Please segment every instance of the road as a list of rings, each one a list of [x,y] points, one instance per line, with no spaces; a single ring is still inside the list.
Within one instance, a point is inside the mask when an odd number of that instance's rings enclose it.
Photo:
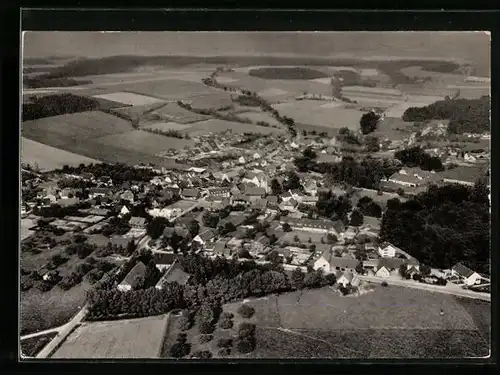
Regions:
[[[390,285],[402,286],[411,288],[424,290],[446,294],[455,295],[461,297],[476,299],[491,302],[491,295],[486,293],[482,293],[470,291],[459,289],[451,289],[444,286],[438,286],[403,280],[393,279],[386,279],[373,276],[364,276],[358,275],[359,279],[370,282],[381,283],[385,281]]]
[[[81,323],[86,316],[88,312],[88,307],[86,304],[69,322],[61,326],[30,334],[21,336],[21,340],[38,336],[50,333],[57,332],[57,336],[51,341],[37,354],[35,358],[47,358],[58,345],[65,340],[70,333]]]

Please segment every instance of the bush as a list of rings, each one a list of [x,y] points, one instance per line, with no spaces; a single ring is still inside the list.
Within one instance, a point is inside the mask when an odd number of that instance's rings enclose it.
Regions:
[[[223,312],[220,317],[220,319],[228,319],[230,320],[234,318],[234,314],[229,312]]]
[[[381,284],[381,286],[386,287],[388,287],[388,283],[385,281],[384,280]]]
[[[179,318],[178,323],[179,328],[183,331],[185,331],[189,330],[192,326],[192,320],[187,317],[183,316]]]
[[[185,333],[179,333],[177,336],[177,342],[182,343],[186,343],[187,341],[187,334]]]
[[[204,350],[206,351],[198,351],[192,354],[191,357],[191,358],[196,359],[208,359],[212,358],[212,354],[210,351]]]
[[[215,328],[213,324],[205,321],[201,321],[199,325],[199,332],[203,334],[210,334],[214,332]]]
[[[220,350],[219,348],[218,355],[221,357],[225,357],[230,355],[231,353],[231,349],[229,348],[221,348]]]
[[[233,340],[230,338],[221,338],[217,343],[217,347],[220,348],[231,348],[233,343]]]
[[[169,352],[170,356],[176,358],[181,358],[188,355],[189,354],[191,349],[191,345],[187,343],[182,343],[176,342],[178,343],[173,344]]]
[[[238,310],[238,313],[244,318],[250,318],[254,315],[255,311],[256,310],[252,307],[246,304],[242,304]]]
[[[241,323],[238,330],[238,337],[241,338],[250,337],[254,335],[256,326],[254,325],[256,324],[245,323]]]
[[[255,348],[255,339],[253,337],[249,338],[239,339],[236,344],[236,347],[239,353],[244,354],[246,354],[252,352]]]
[[[231,329],[233,326],[233,321],[230,319],[221,319],[219,323],[219,327],[223,329]]]
[[[209,342],[213,339],[213,335],[207,334],[203,334],[199,336],[199,340],[200,344],[204,344]]]

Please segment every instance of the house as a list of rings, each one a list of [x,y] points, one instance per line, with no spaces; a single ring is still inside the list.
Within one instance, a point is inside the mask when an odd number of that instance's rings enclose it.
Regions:
[[[464,185],[469,186],[474,186],[476,181],[481,178],[486,176],[483,169],[478,167],[472,167],[458,166],[440,173],[444,183],[455,183]]]
[[[146,219],[142,217],[131,217],[129,221],[129,225],[134,228],[138,228],[142,229],[144,228],[146,223]]]
[[[126,190],[120,195],[120,199],[124,200],[125,201],[129,201],[127,202],[133,203],[134,201],[134,193],[130,190]]]
[[[60,198],[62,199],[66,199],[73,198],[75,195],[75,191],[74,189],[64,188],[66,189],[62,189],[59,193]]]
[[[207,243],[208,242],[213,242],[214,239],[216,235],[215,231],[211,229],[209,229],[199,234],[192,240],[204,247]]]
[[[138,286],[139,280],[145,276],[146,270],[146,266],[142,262],[138,262],[118,285],[117,288],[118,290],[124,292],[129,291],[133,289]]]
[[[246,162],[245,158],[242,156],[238,159],[238,163],[241,164],[245,164]]]
[[[231,255],[231,251],[230,249],[226,247],[226,245],[229,241],[229,240],[225,238],[216,242],[214,248],[213,247],[213,252],[217,255],[224,257],[228,257]]]
[[[265,199],[257,199],[251,203],[250,208],[256,210],[265,210],[267,206],[267,200]]]
[[[209,196],[214,197],[219,197],[221,198],[226,197],[230,197],[231,193],[231,188],[229,187],[219,187],[215,188],[209,188],[208,190]]]
[[[318,197],[316,196],[310,196],[302,195],[297,197],[297,200],[302,204],[310,206],[315,206],[318,201]]]
[[[348,271],[343,272],[339,271],[336,273],[337,279],[337,283],[342,286],[345,287],[352,285],[359,285],[359,280],[352,272]]]
[[[282,210],[289,211],[294,211],[298,204],[298,202],[294,199],[293,198],[286,201],[283,201],[279,206]]]
[[[163,276],[154,287],[159,290],[163,289],[166,283],[171,283],[175,282],[181,285],[185,285],[189,280],[191,276],[183,270],[181,266],[176,259],[173,264],[169,267]]]
[[[338,257],[333,256],[331,249],[326,249],[318,259],[314,263],[313,267],[315,270],[319,269],[323,269],[325,273],[332,273],[338,271],[346,271],[355,272],[355,269],[359,261],[355,259],[350,258]]]
[[[395,173],[389,177],[388,181],[393,183],[396,184],[409,187],[415,187],[419,184],[419,180],[415,177],[397,172]]]
[[[239,194],[233,197],[232,204],[235,205],[246,205],[250,204],[250,199],[248,196]]]
[[[45,195],[42,199],[43,204],[48,205],[55,203],[57,200],[56,196],[54,194],[48,193],[50,194]]]
[[[169,252],[168,253],[164,252],[154,252],[153,255],[153,261],[155,262],[156,268],[157,268],[161,271],[171,266],[177,258],[177,255],[173,253]]]
[[[387,277],[393,275],[399,274],[399,269],[401,265],[406,264],[405,260],[397,258],[382,258],[378,259],[378,263],[375,271],[375,275],[381,277]]]
[[[385,266],[382,266],[378,267],[375,273],[375,276],[380,277],[387,277],[391,276],[391,270],[389,269]]]
[[[256,200],[264,198],[266,191],[264,188],[260,187],[255,187],[249,186],[247,185],[245,189],[245,194],[250,200],[251,201],[256,201]]]
[[[381,257],[386,258],[393,258],[396,256],[396,252],[400,249],[391,244],[387,242],[382,242],[378,247],[378,252]]]
[[[190,200],[194,199],[198,199],[200,196],[200,192],[198,189],[192,188],[188,188],[190,189],[183,189],[181,192],[181,198],[184,199],[190,199]]]
[[[282,201],[286,203],[287,202],[291,199],[293,198],[293,197],[290,191],[287,191],[285,192],[281,195]]]
[[[415,267],[411,265],[407,268],[407,269],[406,273],[411,277],[412,277],[416,274],[418,274],[420,273],[418,269]]]
[[[126,215],[130,213],[130,210],[124,205],[123,205],[119,212],[119,216],[121,217]]]
[[[480,280],[484,278],[479,274],[460,263],[459,263],[452,267],[452,276],[458,277],[461,280],[467,285],[469,286],[474,285],[480,283]]]

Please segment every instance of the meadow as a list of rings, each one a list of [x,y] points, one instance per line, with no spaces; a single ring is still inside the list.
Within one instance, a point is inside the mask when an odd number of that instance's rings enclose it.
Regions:
[[[86,164],[95,163],[99,163],[99,161],[94,159],[73,153],[60,149],[22,137],[21,144],[21,159],[23,163],[27,163],[31,165],[38,165],[38,168],[42,171],[49,171],[55,169],[60,168],[64,165],[77,166],[82,163]]]
[[[156,98],[129,92],[112,92],[114,93],[104,94],[93,96],[93,98],[102,99],[108,100],[124,104],[124,105],[137,106],[151,105],[152,104],[161,103],[162,101]]]
[[[267,134],[271,134],[275,133],[282,132],[282,130],[277,128],[258,126],[258,125],[235,122],[217,119],[211,119],[204,121],[198,122],[193,125],[190,130],[190,134],[191,134],[197,131],[220,132],[227,130],[231,130],[236,133],[243,133],[247,132]]]
[[[158,358],[160,351],[167,323],[168,315],[157,316],[137,319],[85,323],[68,336],[59,349],[53,354],[51,358],[84,358],[88,359],[93,358]]]
[[[181,131],[186,130],[191,128],[191,125],[178,123],[176,122],[155,122],[153,123],[149,123],[141,125],[141,129],[159,130],[160,131],[166,132],[170,130],[174,130]]]
[[[192,112],[184,108],[179,106],[176,102],[170,102],[165,105],[151,112],[152,115],[156,115],[162,120],[175,122],[181,124],[188,124],[205,120],[209,118],[209,116],[204,115]]]
[[[483,322],[483,326],[487,326],[490,316],[488,304],[467,308],[453,296],[391,286],[385,288],[377,286],[373,291],[359,296],[342,297],[330,288],[289,293],[248,301],[257,310],[251,321],[257,325],[257,348],[249,357],[254,358],[388,358],[392,357],[405,358],[447,358],[488,354],[488,344],[479,321]],[[224,306],[225,311],[236,311],[241,303],[234,303]],[[442,308],[444,315],[439,315]]]

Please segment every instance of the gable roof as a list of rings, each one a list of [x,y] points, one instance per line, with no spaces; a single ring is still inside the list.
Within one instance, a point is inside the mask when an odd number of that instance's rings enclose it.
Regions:
[[[278,203],[278,197],[274,195],[269,195],[271,196],[267,196],[266,198],[269,203],[273,203],[274,204]]]
[[[460,275],[466,278],[467,278],[474,274],[474,271],[473,271],[464,265],[460,263],[459,263],[452,267],[452,270],[456,272]]]
[[[142,217],[131,217],[130,221],[129,219],[129,224],[133,226],[135,225],[140,226],[144,226],[146,221],[146,219]]]
[[[188,197],[198,197],[199,195],[199,190],[197,189],[191,188],[187,188],[189,189],[183,189],[182,191],[182,195]]]
[[[156,285],[157,287],[161,287],[166,283],[171,283],[176,282],[181,285],[185,285],[188,281],[191,276],[183,270],[180,264],[175,260],[174,263],[169,267],[164,276],[160,279]]]
[[[397,269],[403,264],[405,264],[405,260],[404,259],[394,258],[380,258],[378,261],[378,268],[385,267],[390,270]]]
[[[342,277],[346,279],[348,283],[351,283],[354,277],[354,274],[353,273],[349,271],[345,271],[341,276],[342,279]]]
[[[173,264],[176,259],[177,259],[177,255],[173,253],[162,253],[156,252],[154,253],[153,254],[153,259],[156,265],[166,265]]]
[[[211,239],[215,237],[216,233],[215,231],[211,229],[208,229],[202,233],[201,232],[198,236],[204,241],[210,240]]]
[[[356,259],[341,257],[337,257],[331,256],[329,263],[331,268],[339,267],[340,268],[349,268],[354,269],[358,265],[359,261]]]
[[[420,180],[412,175],[402,174],[398,172],[395,173],[389,177],[389,180],[404,182],[409,183],[417,184]]]
[[[125,277],[120,284],[121,285],[130,285],[133,289],[136,285],[136,277],[139,276],[144,276],[146,271],[146,267],[143,263],[139,261],[131,270]]]
[[[252,187],[247,185],[245,189],[245,195],[252,196],[264,196],[266,192],[264,188],[258,187]]]

